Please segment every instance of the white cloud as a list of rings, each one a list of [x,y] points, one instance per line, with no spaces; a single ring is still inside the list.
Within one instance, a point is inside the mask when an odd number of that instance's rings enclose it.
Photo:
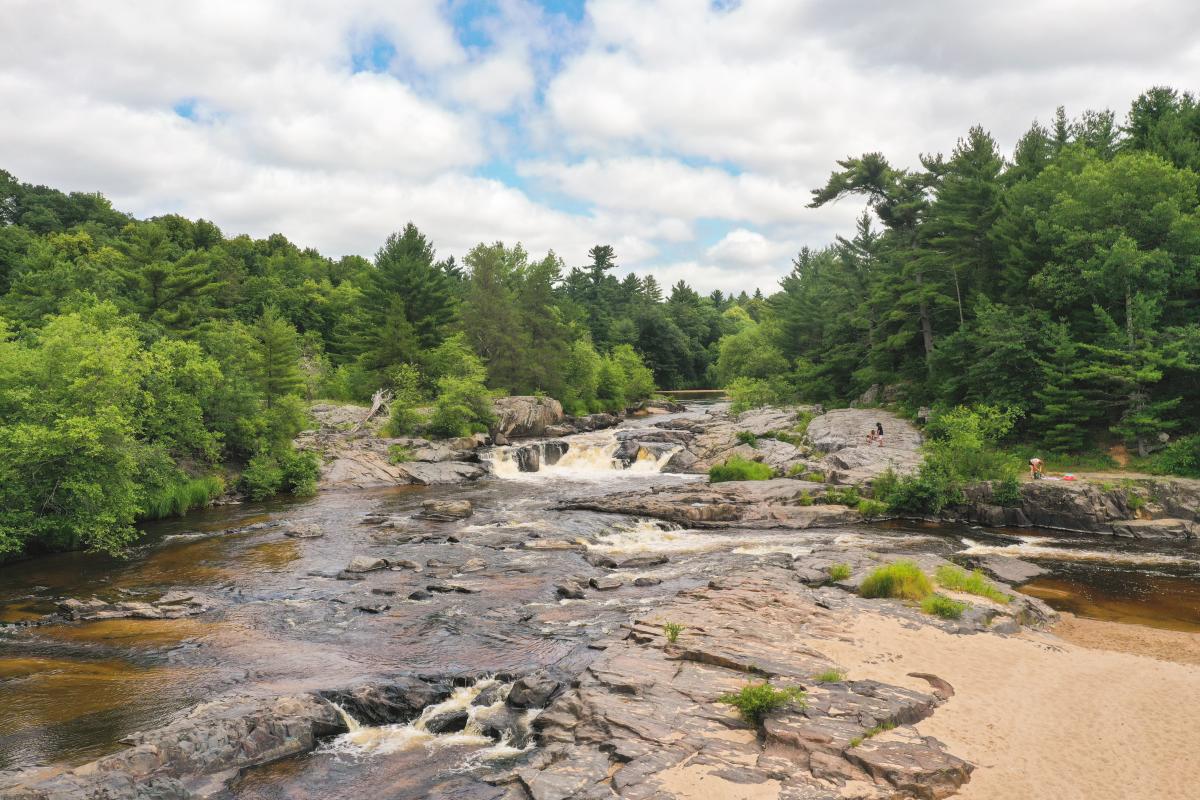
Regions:
[[[1036,116],[1046,121],[1056,106],[1125,109],[1136,94],[1154,84],[1188,85],[1200,71],[1200,6],[1176,0],[1147,6],[1127,0],[1022,0],[1000,5],[852,0],[836,7],[813,0],[747,0],[722,7],[700,0],[588,0],[584,20],[576,26],[532,0],[500,0],[470,23],[473,38],[462,40],[454,25],[476,6],[451,0],[175,0],[62,1],[8,0],[0,33],[0,166],[29,181],[108,194],[117,206],[143,216],[173,211],[213,219],[229,232],[279,233],[332,254],[373,252],[387,233],[411,219],[428,232],[443,253],[460,254],[480,240],[524,241],[532,253],[552,248],[574,265],[594,243],[613,243],[624,269],[651,270],[667,283],[683,278],[703,289],[770,289],[800,245],[821,246],[850,227],[862,204],[853,200],[818,210],[806,209],[810,189],[824,181],[838,158],[878,149],[898,164],[915,164],[918,152],[948,151],[972,123],[983,123],[1007,149]],[[485,164],[490,175],[517,172],[528,190],[477,176]],[[171,111],[180,102],[192,108],[190,121]]]

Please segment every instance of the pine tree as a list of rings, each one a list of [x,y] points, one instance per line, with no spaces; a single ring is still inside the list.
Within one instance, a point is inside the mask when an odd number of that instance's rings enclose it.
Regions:
[[[1029,416],[1034,429],[1046,446],[1057,452],[1077,452],[1084,449],[1089,438],[1088,424],[1097,414],[1095,402],[1089,395],[1086,382],[1080,378],[1080,347],[1072,340],[1068,328],[1061,323],[1048,327],[1047,338],[1050,348],[1046,357],[1037,361],[1041,371],[1042,387],[1033,393],[1039,405]]]
[[[283,396],[300,393],[305,383],[299,365],[301,352],[298,334],[293,326],[279,315],[278,310],[269,305],[263,312],[253,332],[258,343],[256,376],[268,410]]]
[[[528,260],[524,251],[519,245],[509,249],[499,242],[492,245],[478,245],[463,259],[470,272],[462,312],[462,324],[469,342],[486,366],[490,386],[517,392],[530,383],[528,353],[531,347],[530,333],[523,324],[516,293]]]
[[[435,254],[431,242],[410,222],[401,232],[391,234],[376,255],[375,268],[365,289],[363,301],[372,325],[383,325],[390,314],[401,308],[422,349],[434,348],[442,341],[455,318],[456,292],[452,275],[446,268],[435,263]],[[386,344],[378,338],[383,335],[368,330],[368,349],[387,349]],[[452,263],[447,269],[454,270]]]

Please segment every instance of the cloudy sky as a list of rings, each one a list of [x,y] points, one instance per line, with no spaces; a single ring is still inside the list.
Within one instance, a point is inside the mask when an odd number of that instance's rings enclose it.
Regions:
[[[574,266],[594,243],[614,244],[622,267],[652,272],[666,283],[684,278],[702,290],[771,289],[801,245],[819,246],[849,228],[860,207],[850,202],[819,210],[805,209],[810,189],[824,181],[837,158],[880,149],[896,163],[915,165],[917,152],[946,151],[975,122],[992,131],[1006,152],[1035,117],[1046,121],[1060,103],[1073,115],[1087,108],[1113,108],[1122,118],[1132,98],[1155,83],[1193,89],[1200,72],[1200,4],[1183,0],[1020,0],[989,4],[928,0],[363,0],[308,2],[301,0],[0,0],[0,166],[26,181],[102,193],[138,217],[170,212],[215,220],[226,233],[279,233],[331,255],[373,253],[388,233],[410,220],[432,236],[441,254],[460,254],[480,240],[522,241],[536,255],[552,248]]]

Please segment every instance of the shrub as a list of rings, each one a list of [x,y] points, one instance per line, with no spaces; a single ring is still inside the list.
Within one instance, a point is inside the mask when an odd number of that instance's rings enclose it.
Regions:
[[[679,623],[671,622],[666,622],[663,627],[665,636],[668,642],[674,644],[677,640],[679,635],[685,627]]]
[[[923,599],[921,603],[921,608],[924,613],[935,615],[947,619],[959,619],[967,607],[966,603],[960,602],[939,594],[932,594]]]
[[[710,483],[729,481],[752,480],[766,480],[774,477],[774,470],[768,465],[734,456],[728,459],[722,464],[712,466],[709,471]]]
[[[752,447],[756,445],[759,437],[750,431],[740,431],[735,435],[738,442],[748,445]]]
[[[741,377],[734,380],[726,386],[726,391],[732,401],[731,412],[738,413],[754,408],[766,406],[778,402],[778,396],[775,390],[768,381],[762,379]]]
[[[822,498],[822,502],[826,504],[835,504],[856,507],[861,500],[856,487],[848,487],[841,489],[830,489],[826,491]]]
[[[1014,469],[1009,472],[994,484],[992,493],[994,501],[1000,506],[1013,507],[1020,505],[1022,501],[1021,483]]]
[[[850,565],[843,563],[837,563],[832,565],[828,568],[829,576],[832,581],[839,581],[848,579],[852,573]]]
[[[811,506],[814,504],[814,500],[811,494],[807,490],[803,490],[797,499],[797,504],[801,506]]]
[[[388,447],[388,459],[389,463],[394,465],[408,462],[413,460],[414,452],[410,447],[400,444],[393,444]]]
[[[417,368],[410,364],[401,364],[392,371],[391,378],[394,394],[389,413],[388,431],[391,436],[402,436],[412,433],[421,420],[421,414],[415,409],[421,400],[421,375]]]
[[[804,474],[803,479],[809,482],[819,483],[823,483],[825,479],[825,476],[823,472],[815,471],[811,471]]]
[[[823,683],[836,683],[844,681],[846,677],[846,673],[842,670],[832,668],[824,671],[814,676],[814,680]]]
[[[746,684],[738,692],[726,694],[718,698],[718,702],[736,707],[744,720],[753,725],[760,724],[765,715],[780,708],[790,705],[805,707],[805,692],[798,687],[787,687],[775,688],[765,681],[758,684]]]
[[[253,456],[241,476],[239,486],[242,492],[252,500],[258,501],[274,495],[279,491],[283,484],[283,472],[278,462],[268,450],[261,450]]]
[[[241,475],[238,488],[252,500],[262,500],[284,491],[300,496],[308,496],[316,493],[319,468],[317,457],[313,453],[289,449],[278,453],[264,448],[255,454]]]
[[[1128,508],[1132,511],[1136,512],[1146,505],[1146,499],[1132,490],[1127,490],[1125,494],[1125,501]]]
[[[933,591],[928,578],[915,563],[908,561],[898,561],[873,570],[864,580],[860,587],[860,595],[866,598],[896,598],[914,600],[922,600]]]
[[[1149,463],[1150,470],[1155,473],[1200,478],[1200,434],[1182,437],[1173,442],[1151,459]]]
[[[857,505],[857,511],[865,518],[869,520],[883,515],[888,511],[888,507],[886,503],[871,499],[861,499]]]
[[[468,436],[477,432],[484,432],[494,419],[492,411],[492,397],[483,382],[482,375],[466,377],[451,376],[438,379],[438,393],[429,427],[433,434],[445,438]]]
[[[219,476],[213,475],[197,478],[182,477],[166,485],[153,490],[148,495],[142,517],[150,519],[159,519],[172,516],[182,516],[191,510],[206,506],[214,499],[225,492],[225,481]]]
[[[998,589],[978,570],[974,570],[969,574],[955,566],[943,565],[936,570],[935,578],[940,587],[954,591],[959,591],[987,598],[999,603],[1007,604],[1012,598]]]

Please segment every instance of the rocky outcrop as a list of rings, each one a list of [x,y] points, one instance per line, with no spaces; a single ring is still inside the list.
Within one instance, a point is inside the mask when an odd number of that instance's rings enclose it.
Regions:
[[[415,515],[417,518],[435,521],[455,521],[465,519],[471,516],[474,510],[471,502],[467,500],[429,500],[423,502],[421,510]]]
[[[342,717],[329,702],[312,694],[268,699],[244,697],[225,698],[200,705],[184,717],[161,728],[126,738],[130,748],[48,779],[4,791],[5,800],[77,800],[82,797],[109,800],[190,800],[215,793],[241,769],[312,751],[319,738],[347,730]]]
[[[849,524],[862,521],[862,516],[855,510],[842,505],[814,504],[827,487],[787,478],[762,481],[743,481],[712,484],[690,484],[664,489],[615,493],[568,503],[562,508],[626,514],[661,519],[692,527],[806,528]]]
[[[496,418],[491,428],[493,436],[499,434],[508,439],[543,436],[546,432],[547,427],[560,423],[564,416],[561,404],[552,398],[532,396],[514,396],[498,398],[493,401],[493,412]]]
[[[552,703],[535,721],[539,746],[526,764],[486,779],[519,788],[512,798],[642,798],[686,796],[750,796],[804,798],[942,798],[953,793],[968,780],[973,766],[947,752],[943,744],[908,727],[935,712],[948,693],[921,693],[872,681],[820,684],[811,677],[833,665],[806,641],[806,631],[821,627],[830,616],[815,594],[799,585],[747,579],[685,593],[650,616],[636,620],[623,638],[610,642],[572,688]],[[759,732],[718,700],[724,695],[761,680],[807,690],[806,702],[767,713]],[[662,630],[667,620],[687,623],[675,643],[668,642]]]
[[[70,621],[88,621],[125,618],[148,619],[176,619],[206,612],[213,608],[213,600],[197,592],[171,591],[152,601],[129,601],[109,602],[96,598],[86,600],[68,599],[58,604],[59,614]]]

